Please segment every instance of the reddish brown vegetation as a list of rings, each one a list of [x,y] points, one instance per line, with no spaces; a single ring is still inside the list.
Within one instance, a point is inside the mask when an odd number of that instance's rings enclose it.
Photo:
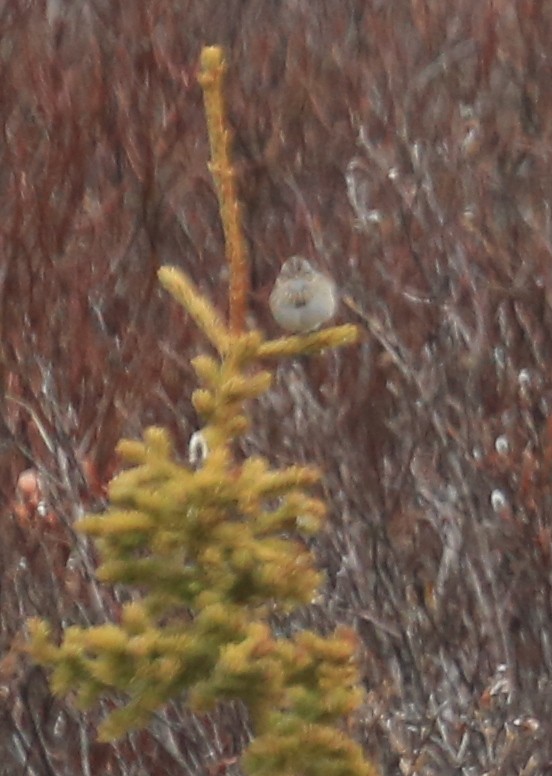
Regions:
[[[183,453],[196,422],[189,398],[193,385],[188,361],[205,343],[155,281],[159,264],[178,264],[223,306],[227,279],[216,199],[207,167],[207,139],[196,71],[201,45],[219,43],[228,49],[228,95],[252,267],[252,323],[273,332],[266,306],[267,290],[285,256],[301,251],[333,273],[349,301],[340,314],[365,326],[366,340],[354,350],[281,365],[274,390],[253,412],[255,424],[245,446],[283,463],[308,461],[322,465],[333,517],[318,552],[329,579],[320,601],[299,619],[324,629],[340,621],[356,625],[366,647],[363,657],[368,701],[357,732],[385,774],[543,774],[552,769],[551,704],[552,643],[551,554],[552,381],[551,377],[552,13],[543,1],[329,0],[275,3],[259,0],[37,1],[12,0],[0,10],[0,203],[1,451],[0,640],[0,774],[28,775],[223,773],[231,769],[248,731],[239,708],[197,720],[175,704],[154,727],[112,747],[93,743],[97,714],[77,714],[69,700],[52,700],[41,670],[16,658],[26,616],[41,615],[61,626],[116,618],[120,595],[95,584],[93,551],[72,533],[74,517],[104,504],[106,482],[115,470],[114,446],[120,435],[135,436],[149,423],[171,426]]]

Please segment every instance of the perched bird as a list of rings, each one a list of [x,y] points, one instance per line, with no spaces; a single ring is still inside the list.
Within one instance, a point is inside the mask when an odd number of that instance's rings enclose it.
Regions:
[[[284,262],[269,298],[270,309],[275,320],[286,331],[294,333],[306,333],[314,330],[333,317],[337,306],[337,293],[334,281],[324,274],[318,271],[302,256],[293,256]]]

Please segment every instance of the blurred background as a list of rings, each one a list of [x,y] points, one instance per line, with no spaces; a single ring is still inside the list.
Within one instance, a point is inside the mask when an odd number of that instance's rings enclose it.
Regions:
[[[304,461],[322,466],[330,519],[313,547],[328,580],[315,604],[281,627],[313,627],[326,633],[339,623],[354,625],[362,640],[361,668],[367,696],[355,733],[384,776],[552,774],[551,421],[552,181],[552,5],[544,0],[317,0],[82,0],[2,1],[0,14],[0,776],[162,776],[237,773],[236,759],[249,734],[242,708],[227,707],[212,715],[192,716],[180,702],[159,713],[150,728],[111,745],[95,742],[96,726],[109,704],[83,715],[69,699],[52,698],[43,671],[16,655],[29,615],[49,618],[57,632],[71,623],[92,624],[116,618],[121,594],[94,582],[95,552],[72,528],[75,518],[105,508],[106,485],[119,466],[114,450],[120,436],[136,438],[152,423],[170,427],[182,457],[199,422],[189,400],[196,383],[189,362],[206,344],[192,322],[160,287],[155,274],[162,264],[178,265],[226,313],[227,271],[216,197],[208,168],[208,142],[197,70],[201,46],[219,44],[227,49],[227,98],[251,269],[250,325],[277,337],[266,299],[283,260],[299,252],[334,277],[343,293],[337,321],[359,323],[363,339],[354,348],[279,364],[273,389],[251,408],[253,428],[242,440],[243,454],[264,454],[275,467]]]

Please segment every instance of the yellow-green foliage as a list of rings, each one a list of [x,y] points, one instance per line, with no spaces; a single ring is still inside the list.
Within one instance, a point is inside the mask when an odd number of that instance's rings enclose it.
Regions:
[[[317,352],[354,341],[357,332],[353,326],[332,327],[315,334],[265,341],[261,333],[239,331],[240,312],[231,317],[228,325],[188,278],[172,267],[159,272],[160,281],[186,309],[214,347],[216,355],[201,355],[192,362],[201,386],[191,397],[201,418],[205,457],[195,470],[178,460],[167,432],[159,427],[147,429],[143,442],[122,440],[118,451],[128,467],[110,483],[110,507],[105,514],[86,516],[76,528],[96,540],[102,559],[97,575],[105,582],[135,588],[137,599],[123,606],[120,623],[66,630],[60,647],[53,643],[47,624],[32,621],[30,651],[37,661],[53,669],[52,685],[56,693],[74,692],[84,708],[108,693],[126,699],[126,704],[106,718],[100,735],[109,740],[147,723],[152,713],[170,699],[182,698],[196,711],[210,710],[219,701],[241,699],[248,707],[256,736],[243,761],[250,774],[320,776],[369,776],[376,771],[364,761],[360,748],[343,731],[343,723],[362,702],[355,663],[356,639],[351,630],[339,629],[328,639],[307,631],[288,639],[275,637],[268,623],[271,610],[290,611],[311,601],[322,579],[300,534],[316,534],[323,522],[326,507],[309,492],[321,475],[315,467],[272,468],[267,460],[255,456],[239,463],[234,454],[234,439],[247,428],[247,403],[269,389],[272,375],[259,365],[280,357]],[[234,282],[235,293],[240,297],[240,282]],[[227,208],[233,218],[238,210]]]

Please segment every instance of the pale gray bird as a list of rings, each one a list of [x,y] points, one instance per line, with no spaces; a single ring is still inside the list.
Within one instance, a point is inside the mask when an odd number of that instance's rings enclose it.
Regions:
[[[302,256],[293,256],[284,262],[269,298],[270,309],[275,320],[286,331],[294,333],[306,333],[316,329],[334,316],[337,305],[337,293],[334,281],[329,277],[318,271]]]

